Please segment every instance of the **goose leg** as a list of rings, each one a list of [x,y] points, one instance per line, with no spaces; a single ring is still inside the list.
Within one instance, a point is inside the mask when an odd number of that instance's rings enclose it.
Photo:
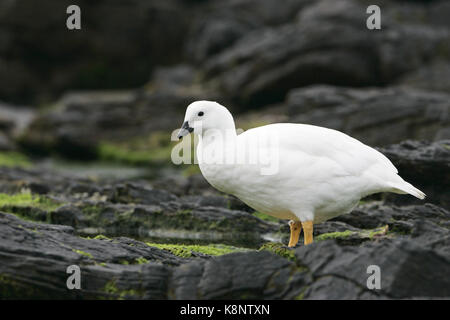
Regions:
[[[312,243],[313,241],[313,221],[306,221],[301,223],[304,231],[304,244],[307,245]]]
[[[302,225],[300,221],[289,220],[290,232],[290,240],[288,245],[289,247],[293,247],[298,243],[299,237],[302,227]]]

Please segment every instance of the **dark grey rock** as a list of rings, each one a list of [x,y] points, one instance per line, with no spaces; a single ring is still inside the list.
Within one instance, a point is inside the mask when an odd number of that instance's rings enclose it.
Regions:
[[[255,30],[269,26],[274,26],[285,23],[294,19],[298,11],[313,1],[308,0],[296,1],[289,0],[284,2],[282,6],[275,0],[266,0],[264,1],[252,0],[216,2],[210,2],[205,9],[209,14],[199,13],[192,26],[189,35],[189,40],[186,46],[186,51],[189,58],[195,62],[200,63],[206,59],[225,50],[242,37]]]
[[[275,102],[281,102],[290,89],[318,83],[345,86],[354,86],[383,85],[393,82],[400,76],[422,66],[422,62],[426,59],[432,60],[441,58],[442,47],[448,42],[449,36],[448,30],[418,24],[402,25],[386,17],[383,21],[384,32],[374,32],[365,28],[367,14],[364,6],[355,1],[335,1],[325,0],[313,2],[300,11],[297,22],[269,28],[263,28],[248,33],[219,54],[208,59],[204,65],[206,79],[212,79],[228,95],[232,95],[241,104],[252,106],[260,106]],[[444,60],[449,58],[444,51]]]
[[[136,0],[125,2],[115,0],[107,3],[101,2],[80,1],[76,4],[82,8],[82,30],[69,32],[66,28],[66,8],[73,3],[69,1],[46,0],[37,5],[21,0],[8,2],[0,9],[0,18],[2,29],[0,45],[0,97],[17,100],[48,99],[69,88],[118,88],[138,86],[146,82],[155,62],[167,64],[177,61],[181,58],[185,30],[188,25],[190,15],[185,12],[190,9],[183,1],[173,0],[162,2]],[[38,26],[34,22],[36,17],[40,17]]]
[[[340,245],[331,239],[306,246],[302,246],[294,250],[296,259],[292,261],[265,251],[239,252],[211,258],[179,258],[166,251],[151,247],[141,242],[129,238],[101,239],[85,239],[75,235],[71,227],[34,223],[21,220],[9,214],[0,213],[0,259],[0,294],[2,298],[19,298],[96,299],[100,298],[115,299],[119,298],[132,299],[374,299],[448,298],[450,293],[448,252],[436,248],[437,241],[430,242],[430,234],[436,230],[432,224],[421,224],[422,228],[414,231],[412,238],[387,239],[365,243],[361,246]],[[67,290],[66,285],[67,276],[66,267],[74,264],[81,267],[81,290]],[[381,271],[381,289],[371,290],[367,288],[368,265],[378,265]],[[436,233],[434,240],[444,238],[448,249],[448,231],[445,239],[445,233]],[[138,258],[144,258],[148,261],[139,265]]]
[[[379,294],[392,298],[422,297],[430,296],[444,298],[450,296],[450,285],[448,281],[450,272],[448,255],[441,255],[429,248],[424,247],[414,242],[397,239],[393,241],[384,241],[377,243],[370,243],[362,247],[340,247],[332,241],[325,241],[309,246],[296,249],[296,256],[300,263],[308,268],[317,279],[329,276],[336,277],[351,283],[347,285],[360,296],[365,291],[371,292],[367,287],[367,268],[370,264],[379,266],[381,271],[381,288]],[[324,288],[316,288],[316,284],[311,293],[323,294]],[[314,296],[309,296],[305,298],[314,298]]]
[[[262,297],[272,299],[291,298],[296,295],[307,277],[304,273],[297,269],[296,264],[267,252],[251,252],[249,253],[235,253],[200,262],[196,261],[177,268],[173,275],[171,285],[176,289],[172,298],[181,299],[257,299]]]
[[[450,94],[450,63],[444,60],[440,60],[424,66],[407,74],[398,81],[399,84],[406,85],[410,87],[417,88],[421,90],[438,91],[442,91]]]
[[[450,108],[448,95],[441,93],[431,93],[404,88],[372,89],[355,89],[327,86],[313,86],[305,88],[293,90],[289,93],[284,111],[288,113],[288,121],[323,126],[344,132],[372,146],[381,146],[399,142],[406,139],[421,139],[434,140],[441,139],[445,131],[450,125],[448,115]]]

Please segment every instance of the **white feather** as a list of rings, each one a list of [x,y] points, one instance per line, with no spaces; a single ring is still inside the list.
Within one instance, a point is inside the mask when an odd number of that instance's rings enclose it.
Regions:
[[[350,211],[355,207],[361,198],[374,193],[385,192],[408,193],[420,199],[424,198],[425,194],[405,181],[398,175],[398,171],[388,158],[376,150],[339,131],[311,125],[286,123],[281,123],[258,127],[228,139],[224,145],[210,140],[205,133],[201,134],[197,151],[201,172],[208,182],[221,191],[235,195],[250,206],[261,212],[281,218],[305,221],[312,220],[316,223],[324,221]],[[264,151],[278,154],[278,171],[270,176],[261,174],[264,164],[221,164],[207,163],[204,158],[204,153],[207,148],[220,150],[228,155],[235,156],[242,151],[247,154]],[[190,122],[198,110],[205,110],[205,118],[201,119],[204,127],[210,128],[219,127],[223,130],[228,129],[234,130],[234,122],[225,108],[217,104],[211,105],[204,101],[190,104],[185,120]],[[260,143],[276,136],[279,143],[271,144]],[[256,151],[250,149],[255,145],[255,141],[259,141]]]

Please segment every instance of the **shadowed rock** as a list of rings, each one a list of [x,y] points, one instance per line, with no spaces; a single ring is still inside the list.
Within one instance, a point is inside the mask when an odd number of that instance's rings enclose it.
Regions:
[[[106,239],[86,239],[75,236],[71,227],[32,223],[21,220],[9,214],[0,213],[0,294],[2,298],[107,299],[325,299],[449,298],[450,294],[448,249],[449,245],[447,240],[447,251],[437,250],[421,237],[391,239],[386,238],[356,246],[341,245],[330,239],[295,249],[283,249],[296,254],[290,259],[264,251],[232,253],[212,258],[179,258],[166,251],[151,247],[143,243],[126,238]],[[66,283],[68,276],[66,270],[69,265],[79,265],[81,272],[81,290],[67,290]],[[381,290],[371,290],[367,288],[367,268],[371,264],[381,268]],[[417,234],[429,234],[429,225],[423,228]]]

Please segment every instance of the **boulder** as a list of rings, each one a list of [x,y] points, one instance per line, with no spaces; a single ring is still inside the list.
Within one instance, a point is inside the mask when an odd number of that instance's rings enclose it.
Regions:
[[[317,85],[291,90],[284,104],[267,108],[257,113],[267,115],[273,114],[275,118],[279,113],[287,115],[283,121],[316,125],[338,130],[350,135],[359,140],[371,146],[384,146],[408,139],[427,140],[433,141],[447,139],[449,135],[448,129],[450,125],[448,114],[450,107],[449,100],[450,96],[445,93],[430,92],[407,88],[392,87],[383,89],[375,88],[357,89],[351,88]]]
[[[424,241],[423,235],[430,235],[435,228],[427,223],[411,237],[390,238],[386,237],[356,245],[341,244],[335,240],[320,241],[308,246],[301,246],[296,249],[283,249],[286,255],[270,253],[265,250],[231,253],[212,258],[205,256],[182,258],[171,253],[128,238],[113,238],[99,237],[92,239],[76,236],[72,227],[36,223],[22,220],[10,214],[0,213],[0,257],[3,262],[0,266],[0,294],[2,298],[57,299],[389,299],[450,298],[448,242],[448,228],[446,234],[440,234],[440,240],[446,239],[446,251],[434,247],[437,242]],[[81,290],[68,290],[66,284],[68,278],[67,267],[77,265],[81,273]],[[370,289],[367,285],[369,276],[368,266],[378,266],[380,271],[381,288]]]
[[[72,159],[91,159],[98,156],[97,150],[100,142],[128,142],[138,138],[144,139],[153,133],[165,132],[167,141],[171,140],[171,132],[180,127],[185,109],[192,101],[200,99],[216,99],[218,94],[206,88],[200,88],[194,84],[195,72],[190,66],[180,65],[169,68],[161,68],[156,70],[149,84],[144,88],[137,90],[81,91],[65,93],[55,105],[39,115],[29,126],[20,138],[21,145],[28,150],[41,153],[55,152]]]
[[[298,21],[269,28],[262,28],[246,34],[226,49],[206,60],[204,67],[206,80],[210,79],[222,89],[225,95],[233,96],[241,105],[258,107],[271,103],[282,101],[289,89],[318,83],[345,86],[356,86],[385,85],[391,83],[404,74],[421,67],[425,59],[430,60],[438,59],[449,40],[449,30],[418,24],[409,24],[403,25],[388,18],[383,19],[383,32],[368,30],[365,26],[367,16],[365,7],[355,1],[341,1],[324,0],[313,2],[298,13]],[[441,58],[448,59],[448,55],[444,52]]]
[[[11,101],[48,101],[54,99],[55,95],[67,89],[104,88],[128,88],[137,86],[146,82],[153,67],[157,64],[165,64],[177,62],[181,57],[184,36],[189,20],[188,8],[182,0],[173,0],[161,2],[136,0],[125,2],[116,0],[105,2],[78,1],[77,5],[81,8],[82,20],[81,30],[70,31],[66,27],[66,9],[72,2],[65,0],[43,0],[38,5],[22,0],[2,3],[0,13],[0,66],[0,96]]]
[[[308,299],[325,298],[356,299],[360,298],[367,299],[396,299],[433,297],[438,298],[448,298],[450,294],[450,285],[448,281],[450,273],[448,255],[442,255],[428,248],[413,242],[398,239],[393,241],[387,241],[367,244],[361,247],[342,247],[331,241],[322,242],[309,246],[296,249],[296,256],[300,264],[306,267],[320,281],[315,281],[305,292],[303,298]],[[378,267],[380,271],[381,288],[370,290],[367,285],[368,279],[372,272],[368,272],[368,267],[372,265]],[[330,287],[337,288],[338,292],[333,292]],[[436,277],[435,273],[443,276]]]

